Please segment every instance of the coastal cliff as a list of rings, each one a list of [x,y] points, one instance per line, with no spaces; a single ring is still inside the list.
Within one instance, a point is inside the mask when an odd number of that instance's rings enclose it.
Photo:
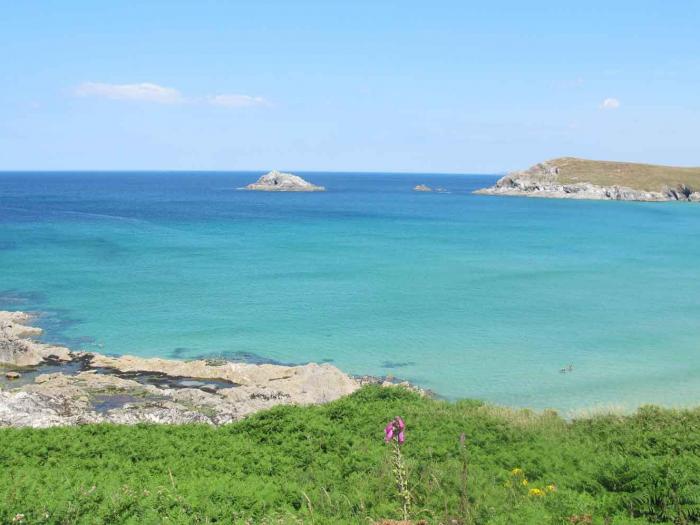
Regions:
[[[66,348],[35,341],[42,330],[29,325],[31,316],[23,312],[0,312],[0,363],[4,369],[0,383],[0,426],[19,426],[44,427],[103,422],[134,424],[142,422],[159,423],[198,423],[223,424],[238,420],[252,413],[281,404],[316,404],[331,401],[356,391],[363,381],[351,377],[329,364],[309,364],[297,366],[258,365],[211,360],[182,361],[128,356],[113,357],[95,353],[75,352]]]
[[[526,170],[511,173],[498,180],[493,187],[476,190],[476,194],[489,195],[602,200],[653,201],[675,201],[700,202],[700,168],[685,168],[629,163],[587,160],[567,157],[549,160],[535,165]]]

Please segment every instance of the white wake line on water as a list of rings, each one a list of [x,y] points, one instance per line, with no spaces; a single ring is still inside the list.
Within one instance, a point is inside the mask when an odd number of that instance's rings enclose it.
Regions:
[[[136,225],[145,226],[151,229],[172,232],[183,232],[183,230],[155,223],[147,220],[129,217],[115,215],[76,211],[72,210],[55,210],[52,212],[58,215],[64,214],[67,215],[73,215],[123,223],[127,223]]]
[[[130,217],[106,214],[93,213],[89,212],[83,212],[72,210],[46,210],[42,213],[45,215],[73,215],[113,221],[118,222],[123,222],[141,225],[146,225],[152,228],[170,231],[180,231],[178,229],[157,224],[147,220]],[[24,208],[1,206],[0,209],[4,210],[25,212],[31,214],[37,213],[33,210]]]
[[[157,227],[159,226],[149,221],[132,217],[87,212],[83,212],[71,210],[51,210],[55,214],[61,215],[59,214],[73,215],[89,217],[101,219],[114,220],[118,222],[127,222],[137,224],[145,224]]]

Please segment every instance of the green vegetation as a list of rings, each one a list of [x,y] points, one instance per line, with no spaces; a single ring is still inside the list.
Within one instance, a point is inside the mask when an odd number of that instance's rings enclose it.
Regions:
[[[556,166],[559,170],[557,178],[561,183],[568,184],[586,182],[601,186],[610,186],[617,185],[645,191],[662,191],[665,187],[676,188],[681,185],[700,191],[700,168],[694,167],[675,167],[633,163],[589,160],[566,157],[547,161],[548,165]]]
[[[392,446],[384,443],[384,426],[394,415],[401,415],[406,422],[406,440],[401,449],[412,496],[411,512],[414,522],[454,524],[589,524],[700,523],[700,410],[675,411],[648,407],[629,417],[610,416],[567,422],[553,413],[536,414],[499,408],[472,401],[448,402],[425,399],[402,389],[366,387],[350,397],[319,407],[279,407],[225,427],[187,426],[118,426],[100,425],[47,429],[5,429],[0,432],[0,522],[30,523],[252,523],[367,524],[384,519],[399,519],[402,506],[392,472]]]

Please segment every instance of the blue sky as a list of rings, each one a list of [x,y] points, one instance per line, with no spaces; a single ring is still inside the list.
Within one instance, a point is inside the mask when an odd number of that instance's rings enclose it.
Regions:
[[[700,1],[485,2],[295,1],[39,1],[5,2],[0,11],[0,169],[141,169],[381,171],[488,173],[524,167],[546,158],[563,155],[700,166]]]

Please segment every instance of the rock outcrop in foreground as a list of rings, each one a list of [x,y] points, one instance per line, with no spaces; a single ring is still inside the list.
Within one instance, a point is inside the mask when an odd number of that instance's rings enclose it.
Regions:
[[[39,427],[104,422],[131,424],[143,422],[156,423],[192,423],[225,424],[242,418],[254,412],[280,404],[311,404],[328,402],[353,392],[360,387],[360,382],[328,364],[310,364],[298,366],[260,365],[206,360],[182,361],[140,358],[131,356],[111,357],[94,353],[74,352],[66,348],[45,344],[31,339],[41,333],[40,329],[29,326],[30,316],[22,312],[0,312],[0,361],[6,370],[19,373],[19,379],[7,379],[3,376],[0,382],[0,426],[24,426]]]
[[[38,342],[31,339],[42,334],[42,329],[27,325],[30,320],[30,316],[23,312],[12,312],[0,311],[0,364],[5,363],[20,367],[35,366],[47,360],[69,361],[71,357],[70,351],[66,348]]]
[[[285,173],[274,170],[262,176],[254,183],[248,185],[240,189],[256,191],[277,191],[288,192],[292,191],[307,192],[325,191],[324,186],[317,186],[305,180],[298,176],[289,173]]]
[[[498,180],[494,187],[478,190],[474,193],[486,195],[518,196],[602,200],[655,201],[675,201],[700,202],[700,168],[682,168],[626,163],[595,161],[571,158],[561,158],[538,163],[527,170],[511,173]]]

